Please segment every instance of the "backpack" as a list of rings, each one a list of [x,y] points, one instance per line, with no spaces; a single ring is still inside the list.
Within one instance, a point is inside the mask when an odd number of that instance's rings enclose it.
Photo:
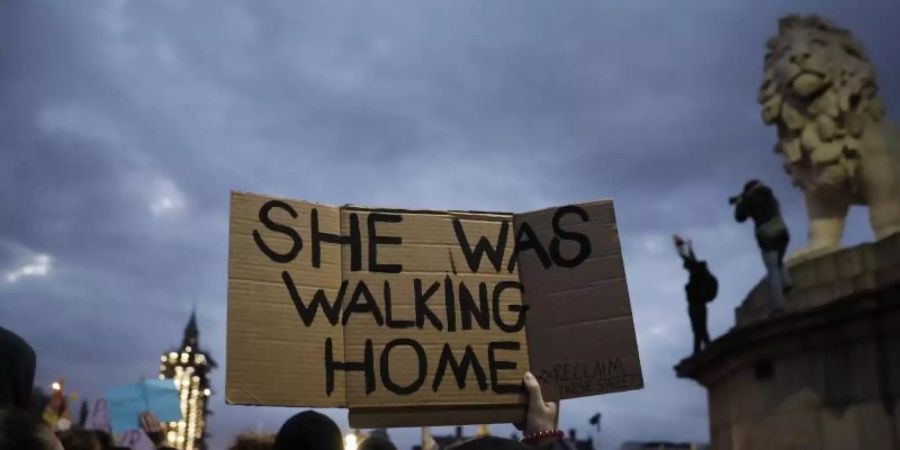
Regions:
[[[689,297],[689,301],[694,301],[707,303],[711,302],[716,298],[718,291],[718,283],[717,279],[709,270],[705,261],[701,261],[691,269],[691,278],[687,288]]]
[[[716,277],[709,271],[705,262],[702,264],[698,274],[700,279],[698,293],[703,300],[708,303],[713,301],[716,297],[718,292],[718,282]]]

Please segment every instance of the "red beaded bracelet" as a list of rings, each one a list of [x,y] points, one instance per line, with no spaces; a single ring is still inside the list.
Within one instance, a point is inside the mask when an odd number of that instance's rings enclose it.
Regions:
[[[553,430],[545,430],[533,433],[534,434],[527,435],[521,439],[521,442],[526,443],[530,443],[546,438],[551,438],[559,439],[563,438],[565,434],[562,430],[555,429]]]

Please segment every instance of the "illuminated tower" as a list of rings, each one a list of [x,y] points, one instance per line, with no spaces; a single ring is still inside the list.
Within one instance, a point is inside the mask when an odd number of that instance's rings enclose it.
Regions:
[[[212,393],[210,385],[210,371],[217,367],[214,360],[199,349],[199,335],[195,314],[193,311],[185,329],[182,344],[177,350],[172,350],[161,356],[160,379],[172,378],[180,391],[181,407],[184,419],[178,422],[170,422],[166,424],[166,439],[169,445],[180,450],[206,450],[206,420],[210,413],[208,409],[208,401]]]

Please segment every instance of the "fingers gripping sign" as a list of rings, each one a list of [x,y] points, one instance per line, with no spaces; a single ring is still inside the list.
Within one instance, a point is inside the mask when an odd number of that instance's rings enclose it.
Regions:
[[[530,372],[526,372],[523,378],[523,382],[528,395],[528,406],[526,416],[526,422],[524,428],[525,441],[532,444],[540,443],[540,441],[556,439],[562,436],[557,427],[559,412],[559,407],[558,402],[544,402],[540,384],[535,376]],[[521,429],[521,425],[517,426]]]

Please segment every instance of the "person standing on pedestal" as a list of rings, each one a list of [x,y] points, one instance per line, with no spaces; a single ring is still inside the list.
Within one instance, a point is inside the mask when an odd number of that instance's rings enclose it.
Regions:
[[[686,241],[677,235],[673,235],[673,239],[678,253],[682,258],[685,269],[689,271],[689,280],[685,287],[688,304],[688,311],[694,338],[694,353],[699,352],[704,347],[709,345],[710,341],[707,326],[707,303],[713,301],[717,294],[718,284],[717,280],[708,269],[706,262],[697,260],[690,241]]]
[[[729,202],[735,206],[735,219],[743,224],[749,217],[753,219],[755,226],[755,234],[767,272],[772,295],[771,297],[773,313],[778,314],[784,312],[784,294],[790,290],[792,286],[789,273],[784,266],[783,260],[789,241],[789,235],[788,230],[781,216],[779,203],[770,188],[757,180],[750,180],[745,185],[741,194],[730,198]]]

